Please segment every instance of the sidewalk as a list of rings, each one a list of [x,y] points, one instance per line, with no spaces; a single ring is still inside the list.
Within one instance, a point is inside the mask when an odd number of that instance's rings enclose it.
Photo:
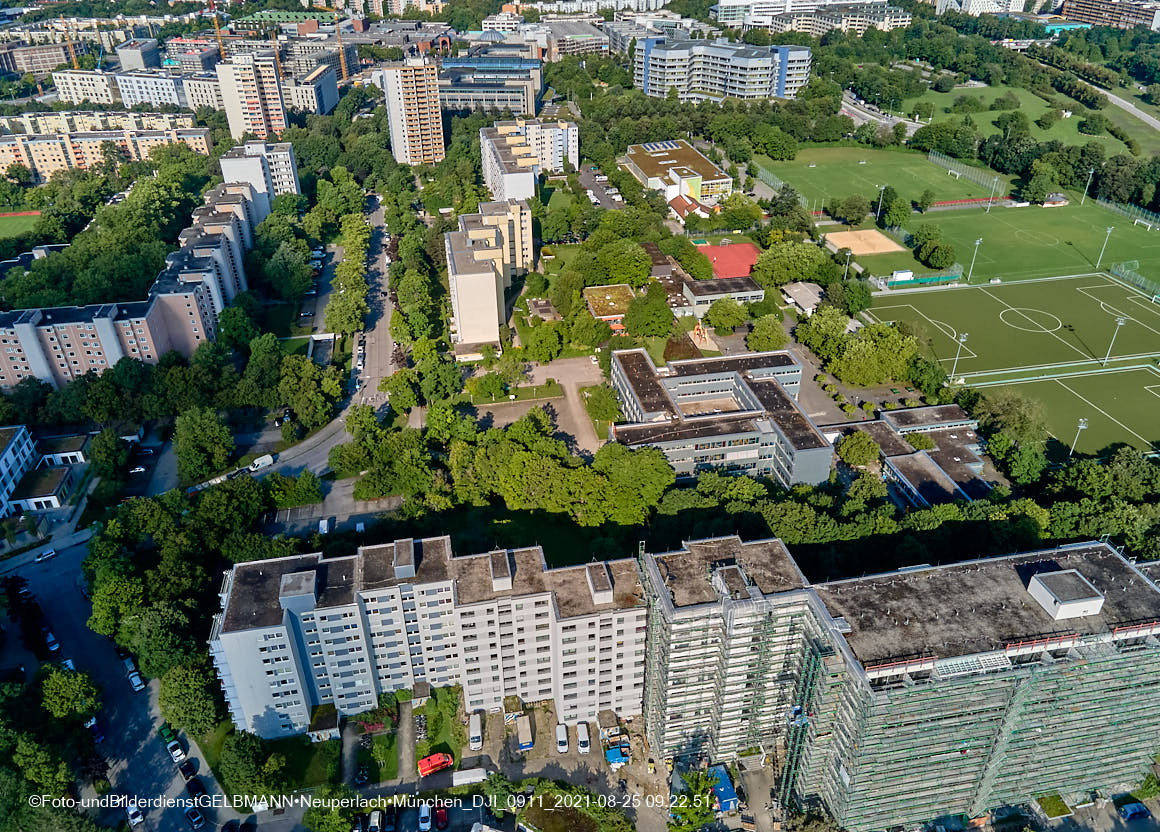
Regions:
[[[85,543],[92,537],[93,533],[91,528],[79,530],[65,536],[54,536],[52,540],[47,542],[43,545],[0,562],[0,574],[6,574],[17,570],[27,565],[35,562],[36,555],[47,549],[52,548],[58,551]]]

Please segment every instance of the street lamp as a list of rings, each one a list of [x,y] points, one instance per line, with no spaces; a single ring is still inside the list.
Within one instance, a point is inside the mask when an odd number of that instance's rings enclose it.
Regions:
[[[1125,317],[1117,317],[1115,321],[1116,325],[1109,345],[1107,353],[1103,362],[1103,366],[1106,367],[1119,330],[1126,322],[1127,318]]]
[[[994,176],[993,180],[991,193],[989,197],[987,209],[986,209],[985,213],[989,214],[992,206],[993,200],[997,187],[999,176]]]
[[[845,268],[843,280],[845,281],[848,277],[849,266],[852,254],[852,250],[848,250],[847,255]]]
[[[1099,269],[1107,245],[1110,238],[1110,234],[1114,231],[1114,227],[1108,227],[1106,230],[1107,234],[1095,267]]]
[[[1072,457],[1080,435],[1082,431],[1088,427],[1088,418],[1080,418],[1078,421],[1078,425],[1076,435],[1069,452],[1068,459]]]
[[[1089,170],[1089,176],[1085,185],[1084,191],[1081,200],[1081,207],[1084,203],[1094,174],[1094,167]]]
[[[950,375],[950,381],[953,385],[957,370],[957,366],[963,345],[967,341],[968,333],[964,332],[957,337],[957,346],[955,359],[952,368],[952,372]]]
[[[978,238],[975,242],[970,268],[968,274],[967,282],[969,285],[973,274],[973,270],[979,246],[983,242],[982,238]]]
[[[877,187],[879,187],[880,195],[877,212],[876,213],[876,221],[880,221],[880,217],[881,213],[884,194],[885,185],[881,185]]]

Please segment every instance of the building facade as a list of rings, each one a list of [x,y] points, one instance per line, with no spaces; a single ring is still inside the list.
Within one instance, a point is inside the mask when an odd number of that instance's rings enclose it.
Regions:
[[[228,182],[242,182],[250,184],[258,193],[266,195],[270,203],[278,195],[301,193],[293,147],[292,143],[273,143],[252,141],[227,151],[220,159],[224,179]]]
[[[1160,3],[1137,0],[1065,0],[1062,9],[1062,16],[1068,20],[1086,23],[1096,26],[1107,26],[1126,29],[1141,26],[1153,31],[1160,30]]]
[[[85,102],[109,104],[120,103],[120,94],[115,74],[98,71],[76,70],[60,70],[52,73],[52,78],[57,90],[59,100],[65,103],[79,104]]]
[[[123,70],[142,70],[161,67],[161,52],[158,41],[152,38],[144,38],[127,41],[116,46],[116,54]]]
[[[870,29],[889,31],[910,26],[912,22],[912,15],[904,9],[884,3],[869,3],[844,6],[835,5],[812,11],[802,11],[770,16],[753,16],[746,25],[747,29],[765,29],[773,33],[800,32],[819,37],[830,31],[835,30],[861,35]]]
[[[0,70],[21,75],[31,74],[38,80],[48,77],[57,67],[71,63],[71,56],[66,43],[55,44],[26,45],[6,44],[0,48]],[[73,42],[73,49],[78,55],[87,52],[87,44]]]
[[[656,142],[629,146],[624,157],[624,166],[644,187],[663,192],[667,202],[684,196],[703,206],[712,207],[732,193],[733,179],[686,141],[682,140]]]
[[[480,143],[484,181],[495,200],[530,199],[535,195],[535,187],[541,172],[563,172],[567,163],[573,171],[579,168],[578,136],[579,130],[575,123],[562,121],[546,122],[539,119],[525,120],[519,119],[514,121],[496,122],[493,127],[480,129]]]
[[[749,100],[774,98],[793,98],[809,79],[811,52],[807,46],[750,46],[721,39],[710,41],[695,39],[656,37],[638,41],[634,59],[634,84],[652,97],[664,98],[674,89],[680,101],[720,101],[726,98]]]
[[[328,65],[319,65],[303,76],[285,80],[283,86],[286,100],[289,106],[300,111],[313,114],[327,114],[332,111],[338,102],[337,74],[334,68]]]
[[[210,150],[210,131],[206,128],[184,128],[168,130],[135,130],[42,134],[16,134],[0,137],[0,166],[19,164],[27,167],[38,181],[45,181],[58,171],[76,168],[92,168],[104,162],[106,148],[111,145],[132,161],[146,159],[154,148],[171,144],[184,144],[194,151],[208,156]]]
[[[13,512],[9,500],[18,484],[27,472],[36,466],[38,461],[36,447],[26,426],[22,425],[13,425],[0,428],[0,515],[7,517]]]
[[[236,55],[228,62],[218,64],[216,70],[231,134],[236,139],[248,133],[263,139],[277,136],[289,126],[277,63],[273,51]]]
[[[181,75],[169,73],[163,70],[139,70],[135,71],[118,73],[116,77],[120,100],[127,109],[142,104],[153,106],[171,105],[178,107],[189,107],[185,89],[185,78]]]
[[[527,702],[554,701],[559,719],[569,723],[593,719],[601,709],[628,715],[640,713],[646,612],[634,561],[626,560],[549,570],[538,547],[461,556],[452,553],[449,536],[362,547],[352,556],[322,560],[319,554],[240,564],[226,574],[221,594],[222,612],[214,618],[209,646],[235,725],[268,737],[306,732],[314,707],[332,703],[341,714],[355,714],[376,707],[379,695],[425,682],[435,686],[462,684],[467,711],[502,710],[505,696],[516,696]]]
[[[451,336],[457,358],[468,360],[480,355],[482,344],[500,347],[499,327],[506,322],[505,290],[511,287],[513,277],[530,269],[535,260],[531,210],[525,200],[482,203],[477,214],[459,216],[459,230],[445,233],[445,250],[448,266],[449,290],[452,305]]]
[[[13,116],[0,116],[0,131],[7,133],[39,134],[48,133],[71,133],[116,130],[145,131],[164,131],[195,127],[192,114],[172,113],[158,113],[83,111],[27,113]]]
[[[398,163],[411,165],[434,164],[444,159],[444,140],[439,95],[438,70],[435,64],[423,59],[412,59],[400,64],[387,66],[378,71],[387,104],[392,153]]]
[[[785,14],[808,13],[825,10],[830,6],[881,3],[883,0],[719,0],[710,12],[722,25],[741,29],[756,20],[766,19]]]

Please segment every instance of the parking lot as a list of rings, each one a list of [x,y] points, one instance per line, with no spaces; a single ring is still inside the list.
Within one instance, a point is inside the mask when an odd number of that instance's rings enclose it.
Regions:
[[[592,170],[591,167],[587,167],[579,172],[579,179],[581,186],[591,193],[600,207],[608,209],[616,209],[624,207],[623,199],[617,199],[617,194],[600,170]]]

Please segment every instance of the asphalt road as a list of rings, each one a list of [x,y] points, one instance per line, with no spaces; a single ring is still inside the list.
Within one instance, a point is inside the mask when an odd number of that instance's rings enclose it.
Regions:
[[[369,257],[367,276],[370,291],[368,301],[371,310],[366,325],[365,361],[363,371],[355,371],[355,377],[361,384],[357,401],[385,401],[377,391],[379,381],[393,373],[392,354],[394,350],[394,343],[389,332],[392,304],[382,293],[388,291],[388,275],[389,269],[384,260],[387,248],[385,219],[383,210],[377,197],[372,195],[371,204],[375,208],[367,215],[373,231],[368,251]]]
[[[1160,130],[1160,120],[1145,112],[1139,108],[1132,102],[1106,90],[1101,90],[1114,105],[1128,112],[1149,126],[1156,130]]]

